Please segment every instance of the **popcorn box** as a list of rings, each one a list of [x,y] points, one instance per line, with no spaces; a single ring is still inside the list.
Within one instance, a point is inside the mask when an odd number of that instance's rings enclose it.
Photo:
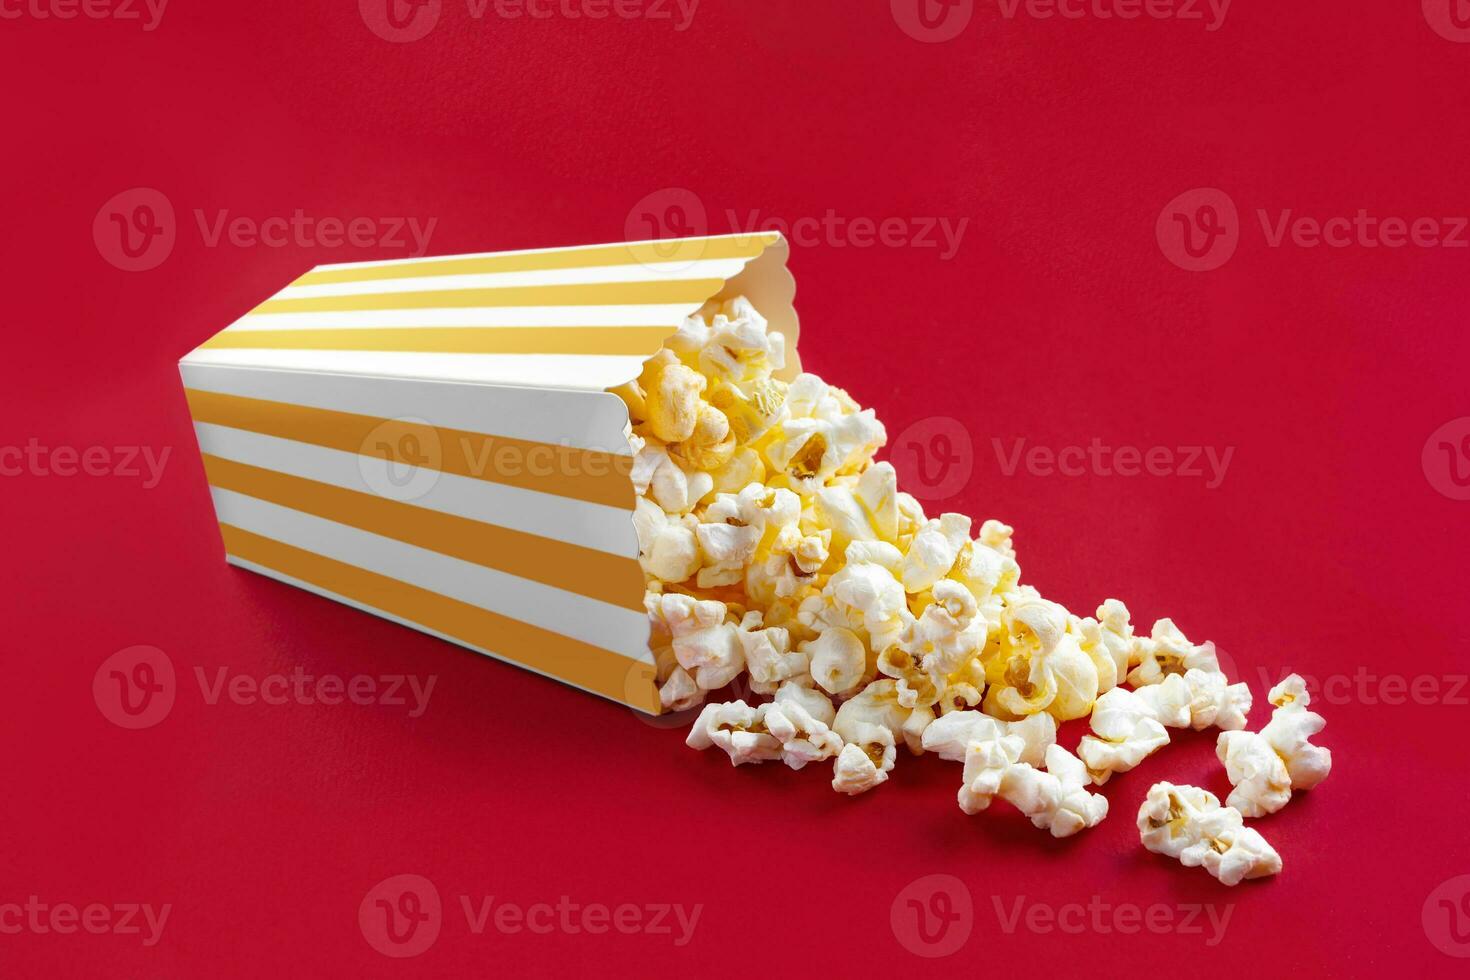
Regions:
[[[625,404],[608,390],[633,379],[684,319],[708,304],[745,294],[789,343],[784,379],[800,373],[787,242],[769,233],[316,266],[180,360],[180,369],[228,562],[656,715],[660,710],[632,513],[635,500]]]

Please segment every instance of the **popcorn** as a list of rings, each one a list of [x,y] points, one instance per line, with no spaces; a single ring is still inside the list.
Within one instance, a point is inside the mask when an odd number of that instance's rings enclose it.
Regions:
[[[1247,817],[1257,817],[1278,811],[1290,800],[1293,790],[1311,789],[1325,779],[1331,768],[1331,750],[1311,744],[1310,738],[1324,729],[1325,719],[1306,708],[1309,700],[1302,677],[1293,673],[1270,691],[1269,699],[1276,707],[1268,724],[1258,733],[1243,731],[1225,731],[1217,741],[1217,756],[1224,765],[1233,790],[1227,801]]]
[[[741,621],[737,635],[753,691],[763,694],[773,694],[783,682],[806,675],[809,670],[809,658],[805,651],[790,649],[791,643],[789,630],[779,627],[763,628],[761,612],[751,610]]]
[[[1152,786],[1136,818],[1141,841],[1148,850],[1176,858],[1187,867],[1204,866],[1209,873],[1230,887],[1242,880],[1277,874],[1282,866],[1280,857],[1256,830],[1242,826],[1242,813],[1232,807],[1220,805],[1218,798],[1202,789],[1163,782]]]
[[[781,759],[792,769],[799,770],[809,763],[833,757],[841,752],[844,747],[843,741],[823,722],[814,717],[798,703],[789,702],[775,702],[765,705],[764,722],[767,729],[779,742]]]
[[[860,723],[853,732],[853,737],[842,749],[834,765],[833,790],[848,795],[856,795],[869,790],[887,780],[889,772],[893,769],[896,757],[894,737],[890,730],[880,725]]]
[[[1244,731],[1225,731],[1217,739],[1217,755],[1226,768],[1228,779],[1234,788],[1225,802],[1246,817],[1258,817],[1278,811],[1290,800],[1292,787],[1291,780],[1284,763],[1267,740],[1256,733]]]
[[[689,673],[677,665],[659,688],[660,704],[665,711],[678,711],[691,708],[703,701],[705,692],[697,685]]]
[[[816,640],[801,644],[801,651],[809,657],[811,676],[820,687],[834,695],[844,694],[856,688],[863,680],[867,665],[867,652],[861,639],[852,631],[841,627],[833,627],[822,632]]]
[[[1282,758],[1291,779],[1293,789],[1311,789],[1325,779],[1331,770],[1332,756],[1329,749],[1310,744],[1310,738],[1323,730],[1326,721],[1319,714],[1306,710],[1310,699],[1303,680],[1298,674],[1292,674],[1270,690],[1267,698],[1275,707],[1271,718],[1260,734]]]
[[[716,746],[725,751],[734,766],[750,763],[757,763],[781,758],[782,748],[779,740],[766,729],[765,722],[766,706],[752,707],[741,700],[727,703],[705,705],[686,739],[687,745],[700,751]]]
[[[915,534],[904,558],[901,577],[904,589],[910,593],[920,592],[930,588],[941,578],[947,575],[953,566],[962,547],[969,542],[971,520],[964,515],[948,513],[925,523]]]
[[[1017,760],[1038,767],[1043,766],[1046,750],[1056,740],[1056,721],[1050,715],[1043,713],[1030,716],[1019,722],[1004,722],[978,711],[952,711],[935,719],[923,733],[922,749],[937,753],[942,759],[963,762],[970,742],[1009,736],[1021,739],[1022,748]]]
[[[1186,673],[1191,667],[1214,673],[1220,673],[1214,645],[1208,642],[1201,645],[1193,645],[1169,618],[1159,620],[1154,624],[1150,638],[1138,638],[1139,664],[1128,674],[1127,681],[1136,687],[1160,683],[1169,675]]]
[[[710,303],[685,321],[635,379],[613,390],[627,407],[634,514],[660,701],[665,710],[690,709],[743,674],[762,703],[705,704],[686,741],[698,750],[718,746],[736,766],[779,759],[795,770],[831,758],[835,791],[862,793],[887,780],[900,745],[964,764],[958,805],[974,814],[1002,796],[1055,836],[1069,836],[1104,819],[1108,801],[1088,789],[1133,768],[1170,741],[1168,728],[1222,729],[1216,750],[1234,787],[1227,806],[1194,787],[1155,786],[1138,819],[1144,843],[1229,882],[1278,870],[1280,859],[1241,819],[1278,809],[1295,789],[1312,787],[1330,772],[1331,753],[1309,741],[1325,723],[1307,708],[1305,685],[1295,675],[1270,692],[1275,712],[1261,732],[1244,731],[1251,691],[1221,673],[1213,644],[1192,644],[1169,619],[1158,619],[1148,637],[1136,637],[1127,605],[1109,598],[1083,619],[1021,582],[1012,526],[949,512],[930,519],[917,499],[899,489],[894,466],[873,459],[887,437],[882,424],[846,392],[809,373],[782,380],[787,344],[745,297]],[[1057,723],[1090,715],[1090,730],[1073,754],[1056,745]]]
[[[726,622],[727,606],[715,600],[698,600],[682,594],[666,594],[656,598],[657,616],[667,628],[672,638],[672,649],[679,665],[691,673],[700,689],[715,690],[733,681],[744,667],[743,649],[736,624]]]
[[[836,710],[826,695],[810,686],[809,677],[805,680],[793,679],[782,683],[775,693],[773,704],[794,704],[799,706],[815,719],[830,727],[835,720]]]
[[[1108,799],[1085,790],[1089,780],[1085,766],[1078,758],[1054,743],[1045,750],[1046,771],[1041,771],[1023,762],[1007,767],[1000,781],[998,794],[1027,815],[1037,827],[1048,830],[1055,837],[1067,837],[1101,822],[1108,812]]]
[[[1102,786],[1114,772],[1125,772],[1134,768],[1145,758],[1169,742],[1169,735],[1149,705],[1138,693],[1122,688],[1114,688],[1098,698],[1091,720],[1093,735],[1082,736],[1077,753],[1084,763],[1094,783]]]
[[[1017,736],[1002,735],[997,731],[993,737],[973,739],[968,743],[964,757],[964,769],[958,799],[960,809],[967,814],[972,815],[986,809],[995,795],[1000,791],[1002,781],[1009,767],[1017,763],[1024,747],[1024,741]]]

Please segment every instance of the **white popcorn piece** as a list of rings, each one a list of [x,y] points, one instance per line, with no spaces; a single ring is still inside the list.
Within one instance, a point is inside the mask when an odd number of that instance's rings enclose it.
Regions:
[[[1214,795],[1196,787],[1161,782],[1151,787],[1136,817],[1141,841],[1148,850],[1175,858],[1187,867],[1202,866],[1225,885],[1233,886],[1242,880],[1274,875],[1282,868],[1281,858],[1255,829],[1243,827],[1241,813],[1233,807],[1223,806]]]
[[[1100,785],[1106,783],[1113,773],[1131,771],[1145,758],[1169,742],[1169,735],[1150,707],[1138,693],[1122,688],[1115,688],[1098,697],[1090,722],[1093,734],[1082,736],[1077,751],[1094,783]]]
[[[671,634],[673,653],[680,666],[690,672],[701,689],[715,690],[731,682],[744,668],[743,650],[736,625],[725,621],[728,610],[724,603],[713,600],[696,600],[689,596],[673,593],[659,596],[657,602],[658,616]]]
[[[902,570],[902,584],[908,593],[924,592],[949,573],[963,547],[970,539],[971,521],[969,517],[955,513],[944,513],[939,518],[930,520],[915,533],[905,555]]]
[[[840,627],[825,629],[815,640],[802,643],[800,649],[810,660],[810,673],[817,685],[832,695],[849,693],[862,683],[867,667],[867,651],[861,639],[853,631]]]
[[[832,548],[843,553],[850,542],[881,540],[894,543],[897,537],[898,523],[897,473],[889,462],[873,464],[860,476],[855,487],[832,485],[819,489],[814,497],[815,516],[831,531]]]
[[[899,703],[896,681],[881,678],[870,683],[858,694],[842,703],[836,712],[832,727],[845,742],[861,741],[865,725],[875,725],[887,729],[896,741],[904,736],[904,726],[912,711]]]
[[[1134,693],[1148,708],[1158,722],[1168,728],[1190,728],[1194,717],[1191,708],[1194,696],[1183,675],[1171,674],[1163,677],[1156,683],[1136,688]]]
[[[995,795],[999,792],[1003,778],[1009,767],[1017,763],[1024,747],[1024,741],[1017,736],[1000,734],[998,729],[993,737],[971,739],[965,750],[962,783],[957,796],[960,809],[970,816],[988,808]]]
[[[733,766],[779,759],[782,754],[781,742],[766,729],[764,721],[766,706],[751,707],[742,700],[732,702],[706,705],[696,720],[686,740],[687,745],[698,750],[718,747],[728,755]]]
[[[700,567],[700,549],[694,530],[685,522],[693,523],[692,519],[671,517],[654,501],[646,497],[639,497],[636,503],[633,521],[639,544],[641,562],[646,573],[664,582],[682,582],[694,575]]]
[[[1056,720],[1047,713],[1038,713],[1018,722],[1005,722],[975,710],[960,710],[941,715],[932,722],[924,732],[922,746],[925,750],[937,753],[942,760],[965,762],[967,748],[971,742],[1010,736],[1020,738],[1022,747],[1017,760],[1038,767],[1043,766],[1047,748],[1056,742]]]
[[[828,696],[811,686],[809,678],[796,678],[782,683],[775,693],[773,704],[797,704],[815,719],[830,727],[834,724],[836,710]]]
[[[958,670],[965,661],[979,653],[986,640],[985,622],[981,616],[974,596],[961,582],[942,580],[934,584],[932,592],[933,600],[912,623],[907,626],[897,644],[935,677],[946,677]]]
[[[1150,638],[1137,638],[1139,664],[1127,675],[1127,681],[1136,687],[1161,683],[1168,675],[1181,675],[1195,668],[1211,673],[1220,673],[1214,644],[1210,642],[1198,645],[1192,644],[1169,618],[1156,620]]]
[[[1217,739],[1217,756],[1224,765],[1233,789],[1228,802],[1249,818],[1277,812],[1289,802],[1293,791],[1311,789],[1324,780],[1331,770],[1331,753],[1327,748],[1311,744],[1310,738],[1324,729],[1325,719],[1308,709],[1309,698],[1302,677],[1293,673],[1270,691],[1269,700],[1276,706],[1268,723],[1260,732],[1226,731]]]
[[[792,702],[772,702],[765,707],[763,719],[767,730],[779,741],[781,758],[791,769],[799,770],[809,763],[833,757],[843,749],[843,742],[825,723],[815,718],[799,704]]]
[[[1083,762],[1059,745],[1053,744],[1046,749],[1046,771],[1041,771],[1023,762],[1006,768],[997,793],[1030,818],[1035,826],[1049,831],[1053,837],[1066,837],[1101,823],[1108,811],[1108,799],[1087,791],[1090,780]]]
[[[1095,612],[1104,646],[1114,661],[1117,681],[1121,684],[1141,656],[1131,623],[1131,615],[1126,605],[1119,600],[1110,598],[1104,601]]]
[[[803,650],[791,650],[790,631],[781,627],[763,628],[761,612],[753,610],[746,613],[740,624],[737,635],[752,688],[756,693],[773,694],[783,682],[808,675],[810,658]]]
[[[856,542],[848,546],[846,554],[847,564],[830,579],[823,590],[821,603],[832,607],[850,623],[867,631],[872,649],[880,651],[898,642],[905,628],[913,618],[908,609],[903,587],[888,568],[876,561],[863,560],[870,554],[878,558],[886,557],[886,552],[897,552],[890,546],[882,543],[860,548],[863,543]],[[803,603],[803,613],[812,600]]]
[[[1310,739],[1325,728],[1325,718],[1307,709],[1309,699],[1304,681],[1298,674],[1292,674],[1270,690],[1267,698],[1275,707],[1270,720],[1260,733],[1281,757],[1291,778],[1293,790],[1304,790],[1313,788],[1326,778],[1331,771],[1332,755],[1328,748],[1311,744]]]
[[[1192,667],[1183,676],[1191,694],[1189,705],[1191,729],[1199,731],[1213,725],[1225,731],[1244,729],[1253,699],[1248,685],[1243,682],[1231,684],[1223,673],[1206,671]]]
[[[1233,789],[1226,802],[1246,817],[1260,817],[1280,810],[1290,800],[1292,789],[1291,779],[1283,761],[1269,742],[1258,733],[1237,730],[1222,732],[1217,741],[1217,756],[1224,765]]]
[[[865,792],[886,781],[896,761],[895,738],[890,730],[880,725],[861,724],[839,754],[834,766],[833,790],[848,795],[855,795]]]
[[[659,689],[660,704],[665,711],[678,711],[692,708],[703,701],[705,693],[683,667],[676,666]]]

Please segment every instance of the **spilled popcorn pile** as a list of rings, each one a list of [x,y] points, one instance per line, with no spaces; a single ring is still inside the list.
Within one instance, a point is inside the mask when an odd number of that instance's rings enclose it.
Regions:
[[[1222,729],[1217,750],[1234,788],[1226,807],[1204,790],[1161,783],[1152,788],[1137,821],[1144,844],[1231,883],[1279,871],[1280,857],[1240,820],[1280,810],[1294,790],[1314,787],[1330,769],[1330,752],[1309,742],[1322,727],[1296,674],[1271,691],[1274,717],[1260,733],[1244,731],[1252,697],[1246,684],[1229,682],[1210,643],[1195,645],[1168,618],[1157,621],[1147,637],[1135,635],[1126,605],[1108,598],[1091,617],[1078,617],[1021,582],[1010,526],[992,519],[974,531],[971,518],[950,512],[929,518],[914,497],[899,490],[893,465],[873,460],[886,438],[883,425],[842,390],[808,373],[784,383],[785,339],[742,297],[688,319],[635,380],[615,390],[630,410],[637,531],[664,709],[691,709],[744,675],[750,691],[770,700],[705,704],[687,739],[690,747],[722,749],[735,765],[779,760],[794,769],[832,759],[834,790],[856,795],[887,781],[900,745],[964,764],[957,801],[966,814],[978,813],[999,796],[1056,837],[1070,836],[1105,819],[1109,801],[1088,789],[1135,767],[1170,741],[1169,729]],[[1057,723],[1091,716],[1076,755],[1056,743]]]

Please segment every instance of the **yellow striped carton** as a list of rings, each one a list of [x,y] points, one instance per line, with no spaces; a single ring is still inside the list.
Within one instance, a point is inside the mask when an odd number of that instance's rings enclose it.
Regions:
[[[709,304],[745,294],[788,342],[787,378],[798,372],[796,319],[786,240],[770,233],[317,266],[181,359],[180,370],[229,562],[653,714],[660,712],[632,514],[634,503],[626,407],[609,389],[632,379],[685,318]]]

